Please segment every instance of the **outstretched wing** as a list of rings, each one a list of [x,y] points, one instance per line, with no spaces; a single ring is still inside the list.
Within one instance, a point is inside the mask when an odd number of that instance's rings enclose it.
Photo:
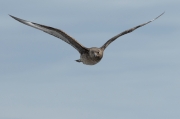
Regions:
[[[123,35],[127,34],[137,29],[138,28],[143,26],[155,20],[165,13],[164,11],[163,13],[154,19],[152,20],[137,26],[130,29],[126,30],[121,33],[120,33],[117,35],[108,40],[101,48],[102,50],[106,50],[105,49],[108,45],[119,37]]]
[[[87,52],[88,49],[83,46],[74,39],[61,30],[51,27],[35,23],[21,19],[10,15],[11,17],[20,22],[27,25],[43,31],[49,34],[61,39],[72,46],[82,54],[82,53]]]

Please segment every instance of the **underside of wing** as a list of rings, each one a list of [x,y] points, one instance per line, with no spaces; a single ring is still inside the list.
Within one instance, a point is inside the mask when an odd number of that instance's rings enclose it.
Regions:
[[[155,20],[164,14],[164,11],[163,13],[154,19],[152,20],[137,26],[124,31],[113,37],[106,42],[101,48],[103,50],[105,50],[106,47],[115,40],[119,37],[123,35],[127,34],[137,29],[138,28],[139,28]]]
[[[61,39],[72,46],[82,54],[83,53],[88,51],[88,49],[83,46],[70,36],[66,34],[66,33],[61,30],[51,27],[35,23],[21,19],[10,15],[11,17],[20,22],[27,25],[43,31],[49,34]]]

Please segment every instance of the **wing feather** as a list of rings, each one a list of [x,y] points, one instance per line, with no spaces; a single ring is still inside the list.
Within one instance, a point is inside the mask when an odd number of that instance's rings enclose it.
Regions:
[[[61,30],[51,27],[35,23],[28,21],[15,17],[11,15],[10,15],[11,17],[20,22],[24,24],[35,28],[45,32],[56,37],[61,39],[72,46],[82,54],[82,53],[87,52],[88,49],[87,48],[83,46],[70,36],[66,34],[66,33]]]
[[[164,14],[166,12],[164,12],[157,17],[152,20],[137,26],[124,31],[118,34],[107,41],[101,48],[103,50],[105,50],[106,47],[115,40],[119,37],[123,35],[127,34],[137,29],[138,28],[139,28],[155,20]]]

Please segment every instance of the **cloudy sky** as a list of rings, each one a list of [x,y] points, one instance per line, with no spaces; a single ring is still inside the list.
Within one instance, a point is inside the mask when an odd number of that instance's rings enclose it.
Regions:
[[[139,0],[98,0],[38,0],[13,0],[1,0],[0,9],[1,8],[0,21],[0,119],[179,119],[180,117],[180,57],[180,0],[153,0],[149,1]],[[105,51],[103,59],[96,65],[90,66],[75,62],[74,60],[79,59],[79,53],[71,46],[59,39],[43,32],[22,24],[9,17],[8,14],[31,21],[61,29],[87,47],[97,46],[98,47],[102,46],[108,39],[125,30],[153,19],[164,11],[167,13],[155,21],[137,30],[130,34],[121,37],[110,45]]]

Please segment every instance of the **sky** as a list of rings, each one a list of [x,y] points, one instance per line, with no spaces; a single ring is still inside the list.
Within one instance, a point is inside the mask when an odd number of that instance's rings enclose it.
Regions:
[[[153,0],[149,1],[139,0],[97,0],[38,0],[13,0],[1,0],[0,9],[0,69],[0,119],[179,119],[180,117],[180,57],[180,13],[179,0]],[[165,11],[165,14],[155,21],[130,33],[119,38],[107,47],[102,60],[98,64],[91,66],[75,62],[80,56],[78,52],[68,44],[57,38],[38,30],[20,23],[8,16],[8,14],[30,21],[54,27],[62,30],[77,40],[86,47],[100,47],[110,38],[125,30],[153,19]]]

